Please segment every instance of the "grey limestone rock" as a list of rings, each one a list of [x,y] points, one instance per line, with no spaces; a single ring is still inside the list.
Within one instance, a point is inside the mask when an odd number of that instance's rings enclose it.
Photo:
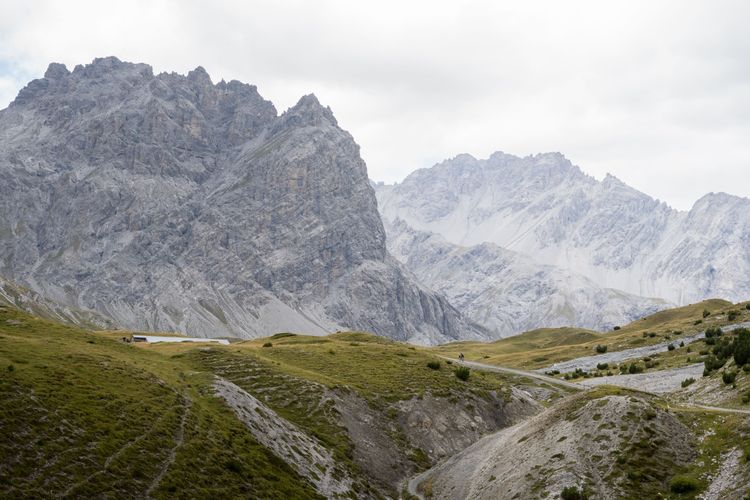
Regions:
[[[386,252],[385,235],[359,147],[312,94],[281,115],[253,86],[234,81],[214,84],[201,66],[184,76],[172,73],[155,75],[149,65],[127,63],[110,56],[69,71],[62,65],[52,63],[43,78],[30,82],[0,117],[0,255],[0,273],[60,303],[99,312],[126,328],[181,331],[191,335],[253,337],[288,331],[318,334],[342,328],[362,329],[393,338],[431,343],[450,339],[483,337],[483,331],[464,320],[442,297],[425,289]]]

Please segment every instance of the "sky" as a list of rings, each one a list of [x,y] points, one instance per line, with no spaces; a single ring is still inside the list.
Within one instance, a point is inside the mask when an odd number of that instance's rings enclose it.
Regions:
[[[186,72],[200,65],[217,81],[237,79],[252,84],[281,111],[295,104],[301,95],[313,93],[334,112],[340,125],[351,133],[360,146],[372,180],[397,182],[413,171],[465,152],[482,159],[497,150],[522,156],[558,150],[587,173],[601,179],[607,173],[675,207],[686,210],[703,194],[722,191],[750,198],[750,2],[737,0],[518,1],[354,1],[350,0],[250,1],[78,1],[4,0],[0,6],[0,109],[6,106],[29,80],[41,77],[50,61],[65,63],[70,68],[110,54],[127,61],[151,63],[155,71]]]

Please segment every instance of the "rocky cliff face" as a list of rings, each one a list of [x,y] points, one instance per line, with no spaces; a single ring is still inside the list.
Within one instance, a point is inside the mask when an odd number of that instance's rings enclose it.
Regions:
[[[186,75],[154,74],[149,66],[105,58],[69,72],[64,66],[52,63],[42,79],[32,81],[8,108],[0,112],[0,168],[4,181],[0,187],[0,272],[61,303],[101,312],[126,328],[176,330],[200,336],[258,336],[286,330],[319,333],[344,327],[372,331],[395,339],[429,342],[482,335],[441,297],[420,287],[386,252],[384,232],[364,163],[351,136],[339,127],[332,113],[310,95],[281,115],[249,85],[234,81],[214,84],[201,67]]]
[[[530,257],[487,243],[465,247],[449,243],[440,235],[415,230],[399,219],[385,224],[389,251],[430,288],[444,294],[452,304],[466,316],[489,329],[497,337],[505,337],[542,327],[574,326],[604,331],[668,307],[669,303],[663,300],[640,297],[617,290],[602,287],[589,279],[554,266],[538,264]]]
[[[559,154],[543,154],[521,158],[496,152],[488,160],[478,160],[468,155],[461,155],[430,168],[416,171],[398,185],[377,187],[380,210],[385,220],[399,218],[415,229],[439,234],[452,244],[468,246],[490,243],[529,256],[539,264],[556,266],[565,271],[584,276],[600,286],[646,297],[658,297],[677,304],[690,303],[717,296],[733,301],[746,300],[750,295],[750,219],[750,200],[723,194],[710,194],[699,200],[689,212],[676,211],[608,175],[602,182],[591,178]]]

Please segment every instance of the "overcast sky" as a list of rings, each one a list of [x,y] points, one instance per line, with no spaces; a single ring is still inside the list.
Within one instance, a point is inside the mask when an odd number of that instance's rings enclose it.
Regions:
[[[156,71],[185,72],[201,64],[215,81],[236,79],[257,85],[261,94],[283,112],[303,94],[314,92],[359,143],[373,180],[399,181],[410,172],[464,152],[483,158],[497,150],[519,155],[558,150],[591,175],[601,179],[607,172],[677,208],[686,209],[704,193],[717,190],[750,197],[750,1],[570,1],[487,2],[329,1],[145,1],[109,2],[4,0],[0,6],[0,108],[7,105],[30,79],[41,77],[49,61],[62,62],[70,67],[112,54],[124,60],[150,63]]]

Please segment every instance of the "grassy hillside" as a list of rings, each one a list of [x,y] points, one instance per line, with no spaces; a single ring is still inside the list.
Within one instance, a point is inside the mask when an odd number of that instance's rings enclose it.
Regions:
[[[750,319],[750,310],[746,310],[746,303],[735,305],[726,301],[714,299],[691,305],[659,312],[611,331],[602,333],[576,328],[552,328],[536,330],[490,343],[474,342],[452,343],[430,349],[429,351],[456,358],[462,351],[468,360],[527,369],[541,368],[557,362],[595,354],[597,345],[605,346],[609,352],[674,340],[679,344],[679,337],[702,331],[711,326],[720,326]],[[729,322],[728,315],[729,311],[736,311],[739,315]]]
[[[7,307],[0,307],[0,401],[0,497],[23,498],[107,495],[121,498],[142,496],[148,492],[157,497],[218,497],[255,496],[271,498],[311,498],[317,495],[291,468],[261,447],[225,406],[208,394],[209,377],[178,361],[81,330],[40,319]]]
[[[463,448],[481,436],[537,412],[541,407],[513,388],[517,382],[499,374],[470,372],[467,381],[457,378],[454,366],[416,348],[369,335],[356,333],[338,334],[325,338],[287,335],[221,346],[213,344],[126,344],[120,340],[127,332],[92,332],[42,319],[10,307],[0,306],[0,452],[0,497],[20,498],[69,496],[88,497],[104,492],[113,497],[220,497],[315,498],[311,483],[262,445],[213,390],[216,375],[233,382],[332,451],[343,473],[354,479],[350,496],[395,494],[403,477]],[[527,383],[526,388],[545,400],[559,396],[559,389]],[[441,428],[425,426],[428,421],[440,422]]]

